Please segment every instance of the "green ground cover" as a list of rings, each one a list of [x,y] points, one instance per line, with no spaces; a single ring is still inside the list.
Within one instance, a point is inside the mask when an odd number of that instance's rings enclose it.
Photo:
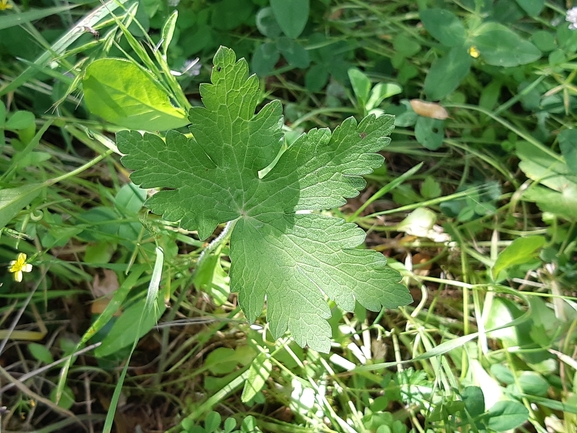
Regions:
[[[570,2],[535,0],[388,1],[326,0],[217,0],[70,2],[0,0],[0,431],[77,432],[443,432],[464,431],[577,432],[577,135],[575,131],[577,15]]]

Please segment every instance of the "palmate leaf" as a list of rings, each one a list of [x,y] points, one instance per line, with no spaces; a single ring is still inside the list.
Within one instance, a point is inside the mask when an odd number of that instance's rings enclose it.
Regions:
[[[346,198],[356,196],[366,183],[360,175],[367,174],[382,164],[383,159],[377,152],[388,144],[393,125],[393,116],[367,117],[358,124],[354,118],[348,119],[332,133],[327,129],[315,129],[303,135],[282,154],[275,165],[263,176],[259,172],[271,165],[281,151],[282,125],[282,107],[278,101],[271,102],[254,115],[260,94],[257,76],[248,76],[248,67],[244,58],[237,62],[233,50],[221,47],[215,56],[211,84],[200,85],[204,107],[194,107],[190,112],[192,139],[172,130],[164,138],[129,130],[117,134],[117,145],[125,155],[121,162],[133,171],[132,180],[145,188],[165,188],[148,200],[147,205],[156,213],[171,221],[180,221],[182,228],[197,230],[201,239],[207,238],[220,223],[234,221],[230,242],[231,290],[239,293],[239,302],[248,319],[253,322],[261,313],[266,299],[267,315],[273,337],[278,338],[289,329],[297,343],[324,352],[329,352],[331,331],[326,319],[331,316],[326,297],[333,299],[343,309],[353,311],[356,302],[373,311],[405,305],[412,301],[408,291],[400,282],[400,275],[387,266],[383,255],[375,251],[355,248],[363,243],[365,235],[361,229],[340,219],[311,212],[343,205]]]

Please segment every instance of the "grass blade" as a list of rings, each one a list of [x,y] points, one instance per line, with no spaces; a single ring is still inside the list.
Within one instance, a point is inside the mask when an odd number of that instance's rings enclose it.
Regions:
[[[48,16],[72,9],[79,5],[71,5],[67,6],[61,6],[42,9],[38,9],[2,16],[0,18],[0,30],[20,25],[44,18]]]
[[[51,48],[38,57],[33,64],[26,69],[14,80],[0,89],[0,97],[8,93],[13,91],[30,80],[50,63],[54,58],[62,55],[68,47],[84,34],[83,27],[92,27],[102,19],[112,14],[113,11],[129,0],[111,0],[97,8],[91,13],[81,20],[71,29],[54,43]]]

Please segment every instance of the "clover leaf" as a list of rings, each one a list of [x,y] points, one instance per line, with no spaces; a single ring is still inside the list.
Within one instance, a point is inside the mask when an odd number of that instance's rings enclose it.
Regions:
[[[412,300],[398,273],[386,265],[385,257],[376,251],[356,248],[364,242],[365,233],[354,224],[317,212],[345,204],[346,198],[355,197],[366,184],[362,177],[382,164],[383,158],[377,152],[388,144],[393,125],[393,116],[367,117],[359,123],[353,118],[346,119],[332,134],[328,129],[314,129],[303,135],[279,156],[282,149],[282,108],[279,101],[270,102],[255,115],[260,96],[259,83],[256,75],[248,76],[248,65],[244,59],[237,61],[233,50],[221,46],[215,56],[211,84],[202,84],[200,90],[204,107],[193,107],[189,113],[191,137],[170,130],[164,139],[154,134],[126,131],[117,133],[117,145],[125,155],[121,162],[133,172],[130,178],[144,188],[161,188],[146,202],[153,212],[190,230],[197,230],[201,240],[210,236],[218,224],[233,221],[230,239],[230,289],[239,293],[239,302],[249,321],[254,321],[262,312],[266,301],[268,322],[273,336],[277,338],[289,330],[298,344],[323,352],[329,352],[331,329],[327,321],[331,314],[327,296],[345,310],[353,311],[356,302],[373,311],[405,305]]]

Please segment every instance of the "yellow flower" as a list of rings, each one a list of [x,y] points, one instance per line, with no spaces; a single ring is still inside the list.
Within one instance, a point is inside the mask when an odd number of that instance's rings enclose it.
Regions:
[[[477,58],[480,56],[480,52],[478,50],[475,46],[471,46],[468,51],[471,57],[476,58]]]
[[[0,11],[1,11],[13,8],[12,7],[12,5],[8,3],[8,0],[0,0]]]
[[[15,281],[20,282],[22,281],[22,272],[31,272],[32,268],[32,265],[26,263],[27,256],[23,253],[19,253],[16,260],[10,262],[9,272],[14,273],[14,277]]]

